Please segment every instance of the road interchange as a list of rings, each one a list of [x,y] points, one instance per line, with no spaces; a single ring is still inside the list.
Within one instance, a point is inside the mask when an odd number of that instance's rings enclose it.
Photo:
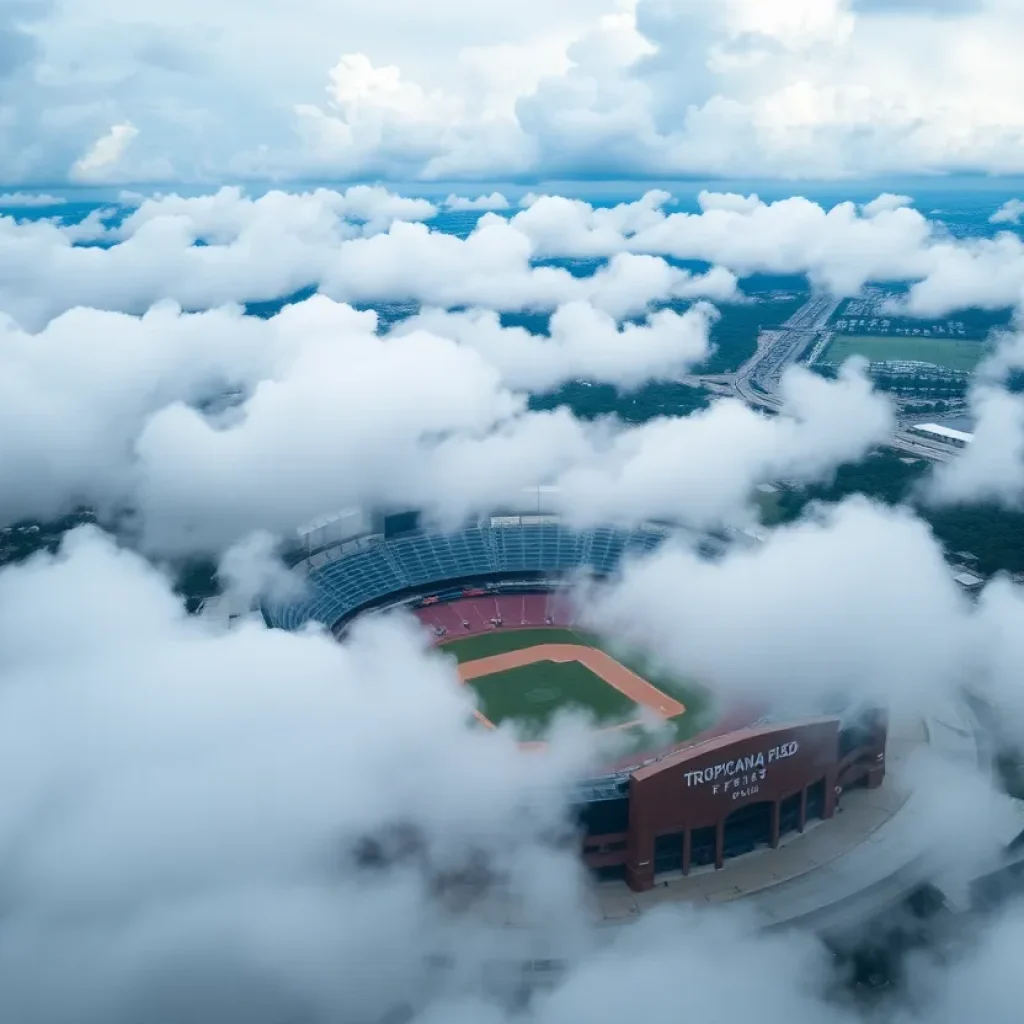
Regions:
[[[783,402],[780,396],[781,380],[786,369],[798,362],[803,354],[820,345],[828,338],[828,323],[841,301],[824,296],[812,297],[780,327],[759,331],[756,352],[734,373],[688,375],[679,379],[679,383],[702,388],[719,397],[738,397],[751,407],[775,413],[782,408]],[[958,449],[941,441],[923,438],[911,432],[909,423],[902,422],[887,443],[889,447],[913,457],[939,462],[948,462],[958,454]]]

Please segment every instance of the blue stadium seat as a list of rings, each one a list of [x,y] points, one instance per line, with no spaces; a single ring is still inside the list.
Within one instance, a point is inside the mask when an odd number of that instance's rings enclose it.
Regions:
[[[471,527],[448,534],[417,533],[377,542],[371,546],[343,553],[339,547],[328,553],[331,560],[308,569],[306,600],[288,603],[264,602],[264,612],[270,623],[292,631],[313,620],[331,625],[360,608],[385,599],[390,594],[411,587],[424,587],[482,575],[534,571],[568,572],[587,565],[600,575],[614,575],[624,557],[651,551],[665,541],[666,532],[647,528],[629,531],[605,526],[579,532],[554,521]]]

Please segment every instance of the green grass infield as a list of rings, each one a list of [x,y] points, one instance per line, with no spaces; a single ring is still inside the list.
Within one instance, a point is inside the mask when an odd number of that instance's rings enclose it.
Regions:
[[[479,710],[495,725],[513,718],[528,727],[545,727],[554,714],[564,709],[585,712],[601,723],[608,724],[629,720],[637,715],[635,705],[623,694],[579,662],[558,663],[546,660],[476,678],[466,683],[477,692]]]
[[[542,730],[558,710],[566,707],[589,712],[605,725],[638,718],[637,709],[627,697],[579,663],[538,663],[481,677],[466,683],[478,693],[479,709],[494,725],[509,719],[519,719],[530,732]],[[461,663],[547,644],[575,644],[603,650],[656,687],[684,704],[686,712],[669,720],[655,738],[640,726],[627,731],[635,739],[637,748],[685,740],[712,725],[716,716],[711,693],[702,685],[659,669],[641,655],[613,641],[581,630],[562,627],[514,628],[503,627],[486,633],[447,641],[440,648]],[[527,699],[529,692],[558,690],[558,695],[538,693]]]

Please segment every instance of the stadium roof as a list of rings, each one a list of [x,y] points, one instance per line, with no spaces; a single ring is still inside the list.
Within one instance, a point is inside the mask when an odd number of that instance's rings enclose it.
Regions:
[[[933,423],[925,424],[915,425],[913,429],[919,431],[929,433],[941,438],[960,441],[964,443],[972,443],[974,434],[957,430]]]
[[[300,534],[306,534],[322,528],[347,517],[361,514],[361,509],[354,507],[335,511],[331,513],[321,515],[299,527],[297,531]]]

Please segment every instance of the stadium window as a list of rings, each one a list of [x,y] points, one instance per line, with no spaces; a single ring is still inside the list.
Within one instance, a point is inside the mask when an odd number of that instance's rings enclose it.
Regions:
[[[780,836],[799,829],[801,794],[797,792],[783,800],[780,806]]]
[[[578,811],[580,824],[587,835],[601,835],[626,832],[629,826],[629,797],[616,799],[596,801],[585,804]]]
[[[807,799],[807,819],[824,818],[825,798],[825,789],[826,783],[824,777],[809,787]]]
[[[715,863],[716,844],[716,830],[714,826],[692,829],[691,842],[691,867],[698,866],[710,865]]]
[[[654,869],[656,874],[680,870],[682,869],[683,840],[683,833],[679,832],[656,837],[654,851]]]
[[[739,856],[752,851],[758,846],[771,843],[771,819],[773,803],[769,802],[760,802],[747,805],[732,813],[726,820],[724,831],[724,854],[725,858]]]

